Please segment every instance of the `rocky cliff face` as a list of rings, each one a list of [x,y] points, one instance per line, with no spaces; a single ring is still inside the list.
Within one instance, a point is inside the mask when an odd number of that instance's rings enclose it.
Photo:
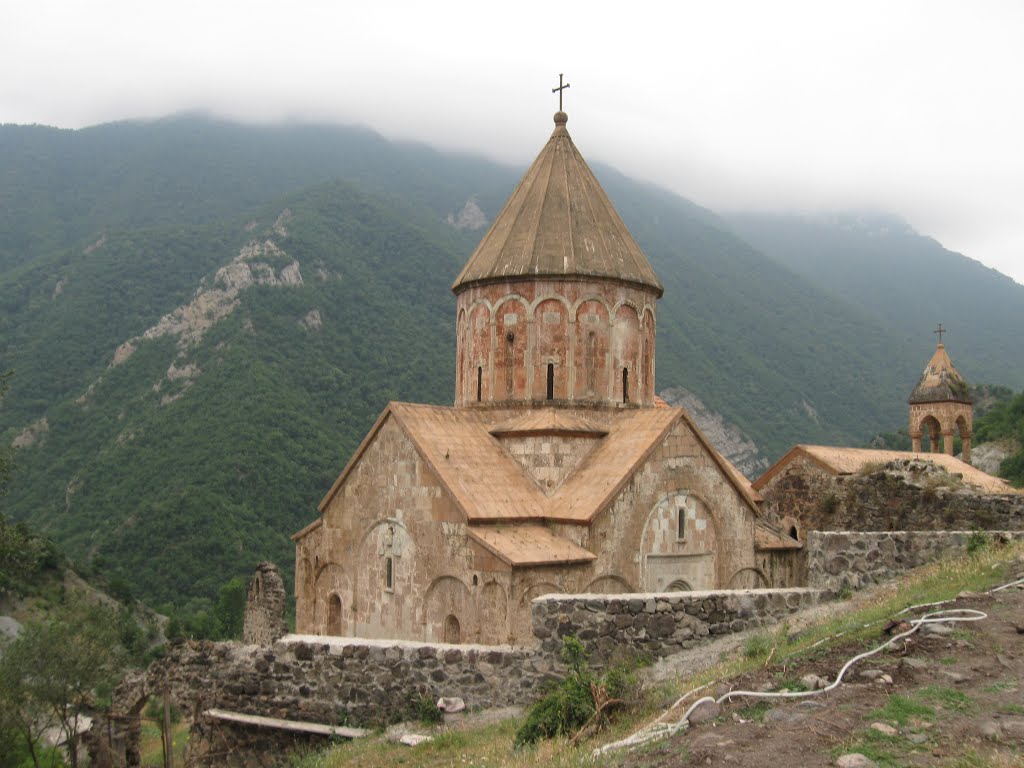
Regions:
[[[716,448],[746,476],[752,479],[764,472],[769,466],[768,460],[760,454],[758,447],[745,433],[736,426],[726,421],[721,415],[709,408],[693,393],[682,387],[673,387],[660,392],[659,396],[672,407],[681,407],[687,410],[701,430]]]

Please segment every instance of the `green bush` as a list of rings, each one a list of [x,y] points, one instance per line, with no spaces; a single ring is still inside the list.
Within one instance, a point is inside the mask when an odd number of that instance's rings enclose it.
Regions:
[[[608,708],[638,701],[640,686],[636,673],[638,662],[633,659],[615,664],[601,677],[596,676],[588,666],[588,654],[582,643],[572,635],[563,639],[562,659],[568,667],[568,675],[531,708],[526,720],[515,734],[514,747],[532,744],[542,739],[577,733],[593,718],[599,707],[595,697]]]

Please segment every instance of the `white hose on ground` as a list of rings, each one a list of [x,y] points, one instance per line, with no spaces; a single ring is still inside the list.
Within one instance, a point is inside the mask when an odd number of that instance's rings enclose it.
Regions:
[[[712,684],[707,684],[684,694],[654,722],[647,725],[625,738],[594,749],[591,756],[596,757],[607,752],[628,747],[634,747],[661,738],[673,735],[688,725],[689,716],[701,705],[708,702],[719,704],[736,697],[764,699],[804,698],[830,692],[839,686],[848,670],[855,664],[880,652],[892,644],[913,634],[923,625],[934,623],[951,623],[980,621],[988,617],[986,613],[972,609],[947,609],[926,614],[918,619],[909,619],[910,629],[896,635],[875,648],[854,656],[843,665],[833,682],[823,688],[812,691],[789,692],[731,691],[716,699],[710,696],[701,697],[691,705],[679,720],[673,723],[660,722],[661,718],[674,709],[688,697]],[[936,602],[905,607],[898,615],[912,611],[947,603],[952,601]],[[1024,577],[986,591],[991,594],[1011,587],[1024,584]]]

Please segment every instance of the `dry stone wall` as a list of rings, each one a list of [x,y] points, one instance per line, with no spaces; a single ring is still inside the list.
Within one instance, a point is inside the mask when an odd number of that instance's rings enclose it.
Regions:
[[[805,548],[808,570],[808,583],[810,587],[831,592],[861,588],[893,577],[905,571],[946,556],[964,553],[972,536],[984,536],[1001,539],[1024,538],[1024,531],[977,532],[967,531],[900,531],[896,532],[828,531],[812,531],[807,534]]]
[[[789,470],[773,478],[761,491],[765,499],[764,511],[778,519],[790,516],[798,518],[802,530],[843,531],[947,531],[979,528],[987,530],[1024,530],[1024,493],[991,494],[981,493],[960,484],[960,479],[925,461],[910,459],[891,462],[867,474],[834,476],[806,459],[796,459]]]
[[[541,641],[541,650],[557,655],[567,634],[579,638],[591,654],[591,662],[599,667],[624,648],[652,658],[660,658],[697,645],[709,637],[741,631],[776,621],[793,612],[817,604],[821,593],[814,589],[796,588],[605,595],[549,595],[532,601],[533,634]]]

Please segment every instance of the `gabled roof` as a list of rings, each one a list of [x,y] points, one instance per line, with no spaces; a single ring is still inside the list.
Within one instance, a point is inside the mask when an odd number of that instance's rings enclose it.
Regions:
[[[913,459],[929,462],[951,474],[961,474],[964,483],[987,493],[1017,493],[1005,480],[990,475],[948,454],[805,445],[797,445],[752,484],[757,491],[763,489],[767,483],[798,457],[804,457],[834,475],[851,475],[872,464],[884,464],[892,461]]]
[[[555,114],[555,130],[498,215],[452,286],[456,292],[473,283],[529,277],[557,277],[568,276],[618,280],[650,287],[660,297],[664,290],[662,284],[573,142],[566,128],[567,116],[563,111]]]
[[[955,368],[941,341],[926,367],[918,383],[910,395],[909,404],[916,404],[951,401],[971,404],[967,383]]]
[[[389,404],[318,507],[322,514],[386,421],[395,420],[471,524],[557,522],[587,524],[610,503],[678,421],[683,421],[756,516],[759,511],[748,481],[713,448],[682,408],[638,408],[611,411],[605,427],[607,433],[550,497],[542,492],[491,432],[496,420],[508,420],[507,412],[480,408],[457,408],[393,402]]]

